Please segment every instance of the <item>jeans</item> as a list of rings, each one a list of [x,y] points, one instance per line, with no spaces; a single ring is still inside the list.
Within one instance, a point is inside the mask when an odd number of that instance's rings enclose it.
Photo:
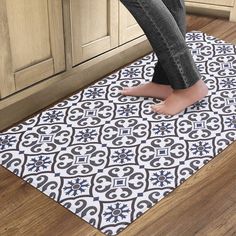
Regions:
[[[174,89],[183,89],[191,86],[201,79],[201,75],[197,68],[190,51],[185,41],[186,27],[186,12],[184,0],[120,0],[123,4],[133,16],[144,32],[157,56],[158,60],[155,66],[152,82],[156,83],[169,85]]]

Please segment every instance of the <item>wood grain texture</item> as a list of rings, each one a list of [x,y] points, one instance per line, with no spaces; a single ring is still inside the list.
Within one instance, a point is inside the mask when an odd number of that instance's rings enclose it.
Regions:
[[[18,71],[42,61],[43,60],[51,57],[50,30],[48,20],[48,11],[47,0],[34,0],[36,1],[22,0],[18,1],[12,0],[7,0],[6,5],[7,21],[8,21],[10,41],[12,57],[13,71]]]
[[[119,236],[190,236],[194,235],[203,236],[208,235],[221,236],[225,235],[229,236],[236,235],[236,142],[234,142],[218,155],[209,163],[203,167],[167,196],[127,227]],[[5,169],[0,167],[0,235],[3,236],[75,236],[103,236],[101,232],[57,203]],[[198,30],[214,36],[219,37],[227,42],[236,43],[236,24],[222,19],[215,19],[208,17],[201,17],[194,15],[187,15],[188,27],[187,31]]]
[[[62,0],[33,0],[35,1],[25,0],[18,1],[12,0],[0,0],[0,18],[1,22],[0,33],[1,50],[0,71],[0,88],[1,98],[6,98],[7,96],[25,88],[65,70],[64,40],[63,33]]]
[[[0,0],[0,23],[1,21],[0,28],[0,40],[1,44],[0,63],[0,98],[2,98],[14,92],[15,90],[15,86],[13,73],[12,59],[10,43],[9,28],[7,19],[6,0]]]
[[[24,88],[42,80],[53,75],[54,73],[54,62],[53,58],[49,58],[49,59],[43,61],[26,68],[19,71],[15,72],[15,80],[16,90],[20,90]]]
[[[119,45],[126,43],[129,41],[142,35],[144,35],[144,33],[142,29],[139,25],[135,19],[125,6],[119,1]]]
[[[72,57],[73,67],[100,54],[119,46],[118,41],[118,27],[114,27],[118,25],[118,1],[106,0],[88,0],[86,1],[70,0],[71,31],[72,47]]]

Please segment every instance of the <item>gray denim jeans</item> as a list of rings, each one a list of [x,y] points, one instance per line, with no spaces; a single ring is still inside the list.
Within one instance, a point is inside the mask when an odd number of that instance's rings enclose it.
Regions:
[[[122,3],[129,11],[143,30],[158,58],[158,61],[155,66],[152,82],[171,85],[172,89],[183,89],[191,86],[201,79],[201,75],[197,68],[190,51],[185,41],[186,27],[186,12],[184,0],[120,0]]]

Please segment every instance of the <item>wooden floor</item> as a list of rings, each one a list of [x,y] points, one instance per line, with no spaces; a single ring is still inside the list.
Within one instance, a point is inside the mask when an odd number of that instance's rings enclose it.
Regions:
[[[168,235],[175,236],[187,236],[196,235],[201,236],[236,235],[236,142],[230,145],[219,155],[166,197],[126,228],[119,236],[164,236]],[[103,234],[75,215],[28,184],[8,171],[1,167],[0,170],[0,235],[19,236],[96,236],[102,236]],[[223,19],[217,19],[201,16],[187,15],[188,31],[195,30],[200,30],[206,33],[220,38],[228,42],[236,44],[236,24]]]

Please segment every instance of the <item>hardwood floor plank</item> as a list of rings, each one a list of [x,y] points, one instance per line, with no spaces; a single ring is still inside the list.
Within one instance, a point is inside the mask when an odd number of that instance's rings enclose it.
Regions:
[[[236,171],[231,167],[236,166],[236,158],[232,154],[236,147],[235,143],[228,147],[220,154],[200,170],[193,175],[184,183],[163,199],[156,205],[149,210],[145,214],[130,225],[120,236],[131,235],[137,235],[142,236],[149,235],[153,236],[164,235],[179,235],[184,236],[193,235],[206,225],[216,217],[221,215],[225,209],[235,206],[235,202],[231,198],[236,199]],[[236,226],[233,227],[236,233]]]
[[[196,233],[196,236],[209,235],[209,236],[220,235],[233,235],[234,232],[236,236],[236,234],[232,226],[235,225],[236,219],[236,206],[235,204],[230,207],[226,209],[225,210],[220,216],[216,217],[213,221],[209,221],[206,226]]]
[[[215,19],[215,20],[205,26],[200,28],[201,31],[219,38],[223,39],[224,37],[225,32],[227,32],[229,30],[235,29],[235,23],[233,22],[227,22],[226,24],[225,20],[219,19]]]
[[[200,17],[197,15],[190,14],[192,15],[187,14],[186,16],[187,24],[187,31],[198,30],[201,28],[202,28],[215,20],[216,19],[211,17],[205,16]]]

